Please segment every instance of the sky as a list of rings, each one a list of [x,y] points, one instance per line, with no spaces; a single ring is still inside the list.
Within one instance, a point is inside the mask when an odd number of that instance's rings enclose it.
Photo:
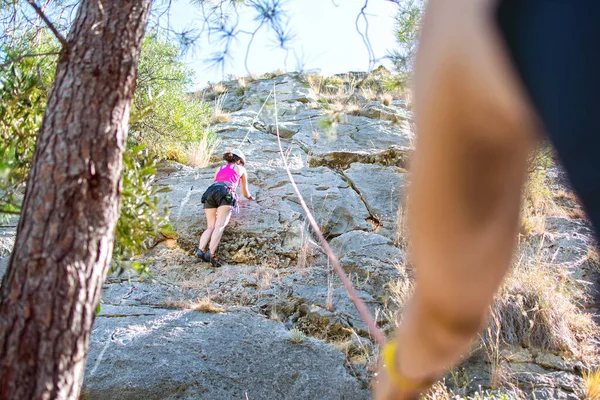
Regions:
[[[253,42],[249,52],[248,63],[249,72],[258,74],[277,71],[316,70],[324,76],[351,71],[366,71],[369,67],[369,52],[355,26],[356,19],[366,0],[283,0],[283,4],[289,18],[288,28],[294,35],[293,39],[288,43],[289,53],[277,48],[272,31],[265,27],[260,30]],[[196,73],[196,88],[204,87],[209,82],[216,82],[226,79],[229,75],[244,76],[248,74],[244,60],[250,36],[241,34],[236,36],[229,61],[225,64],[224,69],[212,67],[208,61],[218,43],[214,35],[210,41],[205,33],[186,54],[184,60]],[[394,18],[397,6],[390,1],[382,0],[369,0],[366,12],[369,24],[368,36],[376,59],[384,58],[389,52],[397,47],[394,38]],[[176,31],[185,28],[201,28],[202,21],[200,9],[185,0],[172,4],[169,25]],[[251,31],[257,26],[252,19],[256,13],[252,10],[246,9],[241,14],[238,29]],[[383,59],[375,65],[383,64],[389,67],[389,61]],[[359,27],[364,31],[365,24],[361,19]]]

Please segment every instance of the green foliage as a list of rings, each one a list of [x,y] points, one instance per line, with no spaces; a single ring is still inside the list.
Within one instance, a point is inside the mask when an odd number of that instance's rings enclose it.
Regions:
[[[396,25],[395,29],[396,37],[396,43],[400,46],[400,50],[392,52],[391,57],[396,69],[400,76],[394,83],[401,86],[405,85],[410,78],[412,70],[412,66],[418,45],[418,38],[425,6],[427,0],[401,0],[399,3],[399,10],[396,16]]]
[[[210,122],[211,113],[208,104],[187,93],[193,75],[191,70],[185,67],[179,57],[179,48],[176,42],[153,33],[144,39],[138,74],[138,84],[133,104],[129,138],[130,145],[145,144],[149,151],[163,158],[184,162],[189,149],[200,143],[205,143],[208,148],[214,147],[215,135],[206,128]]]
[[[188,101],[185,91],[191,80],[191,74],[178,59],[177,45],[151,37],[146,40],[140,67],[139,79],[131,121],[131,134],[124,156],[124,167],[121,212],[116,228],[112,270],[122,272],[129,267],[140,273],[145,272],[146,266],[134,259],[146,251],[148,243],[161,232],[169,235],[172,230],[168,224],[167,210],[161,206],[158,194],[162,191],[153,186],[156,159],[151,150],[163,155],[169,152],[168,144],[181,152],[185,151],[184,145],[207,139],[209,135],[203,128],[209,116],[208,106],[198,101]],[[42,120],[50,87],[53,81],[56,58],[51,56],[18,58],[20,53],[38,54],[56,52],[56,48],[49,44],[37,44],[24,49],[2,48],[1,53],[4,57],[6,66],[0,70],[0,215],[18,214],[20,210],[20,201],[31,165],[36,139]]]
[[[405,73],[400,73],[387,78],[382,80],[382,85],[385,90],[391,92],[397,92],[401,91],[406,87],[408,79],[410,75]]]
[[[8,214],[18,214],[20,210],[20,200],[30,168],[37,135],[43,116],[50,85],[54,76],[55,57],[48,56],[37,58],[19,58],[19,54],[28,49],[8,49],[3,49],[5,57],[5,67],[0,70],[0,220]],[[49,52],[53,50],[50,44],[36,46],[35,51],[39,53]]]
[[[163,230],[171,230],[168,220],[168,208],[161,209],[161,201],[158,194],[166,190],[153,185],[156,169],[156,159],[143,154],[144,144],[133,148],[127,148],[123,156],[124,167],[121,212],[115,231],[115,241],[113,255],[113,263],[111,271],[123,272],[126,268],[130,268],[141,274],[146,272],[147,265],[136,261],[135,257],[144,253],[148,247],[148,240],[152,240]]]
[[[324,78],[323,82],[323,86],[331,86],[337,88],[343,88],[345,84],[343,79],[341,77],[337,76],[332,76]]]
[[[333,112],[318,120],[317,127],[324,131],[327,135],[328,140],[333,141],[337,139],[337,128],[341,120],[341,112]]]
[[[238,86],[235,91],[234,94],[239,97],[244,96],[246,89],[246,87],[240,86]]]

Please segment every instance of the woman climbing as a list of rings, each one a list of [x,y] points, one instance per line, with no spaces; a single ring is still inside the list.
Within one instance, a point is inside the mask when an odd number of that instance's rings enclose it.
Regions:
[[[236,190],[241,180],[242,193],[248,200],[254,200],[248,189],[247,180],[247,173],[245,167],[245,156],[241,150],[237,149],[224,153],[223,159],[228,163],[216,171],[213,184],[207,188],[201,199],[207,219],[207,228],[203,233],[200,238],[196,254],[200,259],[210,263],[215,267],[219,267],[222,265],[220,261],[216,256],[216,251],[224,231],[230,219],[232,208],[236,208],[237,199]]]

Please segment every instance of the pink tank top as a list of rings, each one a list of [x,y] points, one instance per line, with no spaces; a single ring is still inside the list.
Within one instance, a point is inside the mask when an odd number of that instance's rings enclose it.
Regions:
[[[227,182],[231,184],[233,188],[233,192],[235,192],[239,183],[240,177],[239,173],[235,170],[235,164],[227,164],[222,166],[217,173],[214,182]]]

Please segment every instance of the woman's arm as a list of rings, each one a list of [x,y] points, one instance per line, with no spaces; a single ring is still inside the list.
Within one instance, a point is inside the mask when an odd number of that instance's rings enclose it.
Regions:
[[[248,189],[247,180],[247,174],[245,168],[244,168],[242,172],[241,178],[241,183],[242,193],[245,198],[252,200],[254,199],[252,195],[250,193]]]

